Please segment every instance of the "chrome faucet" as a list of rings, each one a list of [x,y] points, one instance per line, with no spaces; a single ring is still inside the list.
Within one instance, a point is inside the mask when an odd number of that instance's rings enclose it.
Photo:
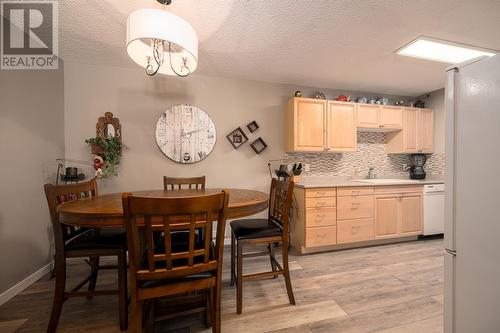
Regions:
[[[376,177],[376,173],[374,172],[374,168],[372,167],[370,167],[368,173],[368,179],[375,179]]]

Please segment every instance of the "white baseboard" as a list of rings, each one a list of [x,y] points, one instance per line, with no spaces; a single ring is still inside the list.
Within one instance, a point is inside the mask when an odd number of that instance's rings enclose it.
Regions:
[[[52,270],[53,262],[51,262],[44,266],[26,278],[4,292],[0,296],[0,305],[2,305],[15,296],[30,286]]]

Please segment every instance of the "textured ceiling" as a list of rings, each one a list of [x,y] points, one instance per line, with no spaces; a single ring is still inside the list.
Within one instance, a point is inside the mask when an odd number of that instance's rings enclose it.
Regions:
[[[197,72],[206,75],[342,89],[415,96],[444,87],[444,64],[397,56],[392,52],[420,35],[461,42],[482,47],[500,50],[500,0],[263,0],[174,0],[168,9],[191,23],[198,33],[200,40],[199,66]],[[65,61],[136,68],[141,71],[127,56],[125,48],[126,17],[133,10],[145,7],[161,7],[155,0],[60,0],[60,53]]]

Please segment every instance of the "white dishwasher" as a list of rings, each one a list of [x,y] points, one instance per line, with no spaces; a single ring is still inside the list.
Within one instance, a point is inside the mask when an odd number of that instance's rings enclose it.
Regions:
[[[444,234],[444,184],[431,184],[429,185],[424,185],[423,198],[423,206],[424,211],[423,224],[423,235],[425,236],[439,234]]]

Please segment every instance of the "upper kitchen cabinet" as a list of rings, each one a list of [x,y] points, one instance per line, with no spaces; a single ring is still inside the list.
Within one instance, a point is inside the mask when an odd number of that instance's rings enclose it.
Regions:
[[[357,104],[357,127],[360,129],[368,129],[379,128],[380,120],[380,109],[379,105],[373,104]]]
[[[357,128],[361,131],[383,131],[385,132],[401,130],[402,128],[402,109],[398,106],[367,104],[357,104]]]
[[[294,98],[289,101],[286,113],[286,151],[325,151],[325,136],[326,100],[303,98]]]
[[[326,147],[328,151],[343,152],[356,151],[357,144],[356,121],[356,105],[352,103],[331,101],[327,101],[327,115],[326,119],[327,123],[326,127],[327,129],[327,142]]]
[[[387,153],[434,153],[434,116],[433,111],[429,109],[411,108],[403,108],[402,111],[403,127],[401,131],[389,133],[387,137]]]
[[[418,145],[420,149],[420,151],[425,153],[434,151],[434,112],[429,109],[420,109],[418,117],[419,117],[419,135],[418,137],[419,141]]]
[[[285,111],[286,117],[286,151],[291,152],[295,151],[312,152],[347,152],[356,150],[356,108],[354,103],[328,101],[319,99],[299,98],[292,98],[289,103]]]

